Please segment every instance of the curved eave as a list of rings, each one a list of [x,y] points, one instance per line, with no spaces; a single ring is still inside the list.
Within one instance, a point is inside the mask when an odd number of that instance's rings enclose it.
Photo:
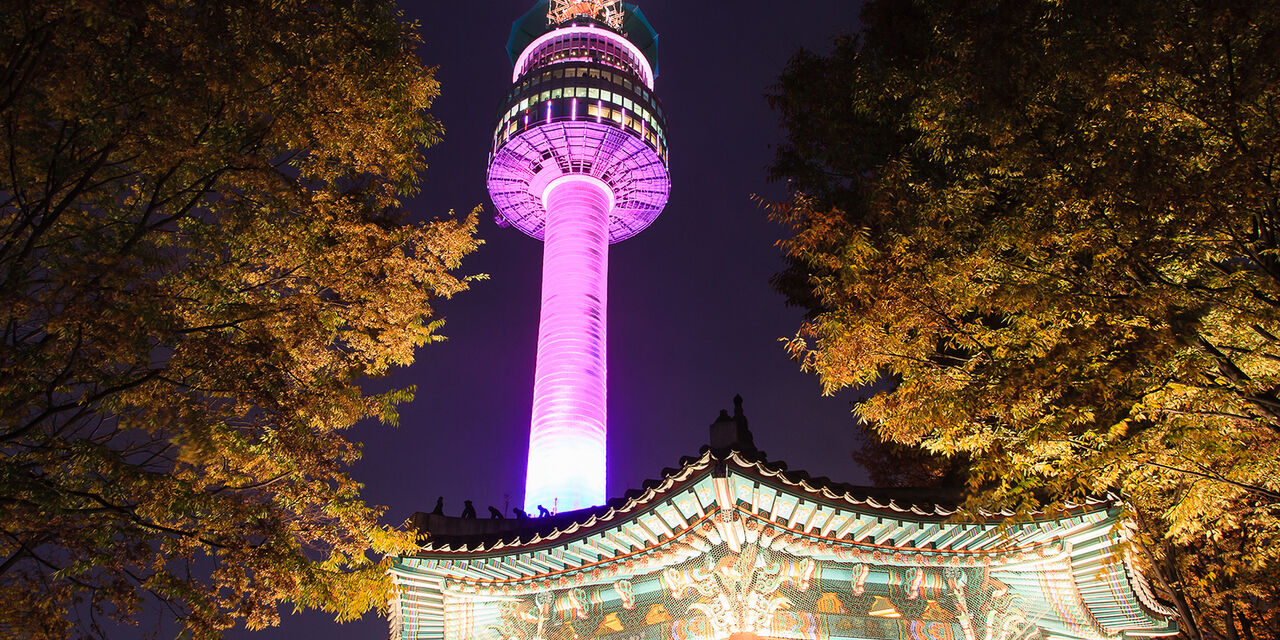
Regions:
[[[618,505],[606,507],[602,512],[598,509],[582,510],[589,515],[565,525],[557,526],[548,531],[537,531],[527,534],[470,544],[450,544],[436,545],[429,541],[422,548],[422,553],[440,552],[449,553],[505,552],[517,548],[534,548],[554,545],[572,537],[589,535],[598,530],[615,526],[630,516],[691,480],[701,476],[699,472],[709,469],[712,462],[709,452],[678,469],[668,469],[660,481],[645,482],[645,489],[629,492]]]
[[[391,570],[400,584],[420,584],[412,594],[424,593],[438,587],[469,598],[520,597],[544,591],[603,584],[624,576],[650,574],[724,547],[731,553],[752,544],[823,562],[844,564],[858,562],[887,567],[976,567],[1002,578],[1031,601],[1057,603],[1047,623],[1057,634],[1077,638],[1114,638],[1118,634],[1156,636],[1177,632],[1172,612],[1159,603],[1128,560],[1120,504],[1113,498],[1095,499],[1054,515],[1038,514],[1026,522],[955,523],[952,509],[936,505],[899,504],[895,499],[874,496],[768,462],[754,452],[705,449],[699,457],[683,459],[681,466],[607,506],[559,516],[565,520],[537,530],[538,520],[522,521],[535,528],[467,540],[440,535],[414,555],[397,558]],[[395,602],[394,608],[411,607],[417,624],[436,624],[437,602]]]
[[[706,447],[700,456],[683,458],[679,468],[664,470],[662,477],[645,482],[642,489],[634,490],[602,507],[583,510],[577,519],[573,514],[563,514],[571,519],[567,522],[560,518],[554,526],[538,529],[539,520],[524,521],[531,527],[521,531],[469,537],[466,541],[457,536],[439,536],[422,547],[422,553],[463,553],[506,552],[513,549],[552,546],[577,536],[586,536],[597,530],[615,526],[678,491],[685,485],[712,474],[716,463],[730,464],[736,469],[781,492],[793,493],[825,507],[915,523],[944,523],[957,514],[957,509],[936,503],[912,502],[901,504],[882,490],[833,483],[825,478],[814,478],[801,471],[787,471],[784,465],[771,464],[752,454],[736,450],[717,452]],[[1061,511],[1053,514],[1038,512],[1026,515],[1027,521],[1020,524],[1061,522],[1089,514],[1098,514],[1104,519],[1110,511],[1118,511],[1120,502],[1115,496],[1108,496],[1068,505]],[[1015,515],[1011,510],[997,512],[982,511],[981,518],[1003,519]],[[969,523],[961,526],[994,526]]]
[[[399,563],[414,570],[427,571],[484,588],[529,590],[546,581],[590,581],[632,570],[638,561],[652,569],[726,542],[735,553],[740,546],[765,541],[772,547],[840,562],[863,557],[872,562],[906,566],[1033,566],[1063,554],[1065,540],[1110,529],[1118,510],[1102,506],[1059,518],[1017,523],[968,523],[948,521],[952,511],[935,507],[931,510],[838,493],[810,479],[796,479],[732,451],[719,457],[709,450],[685,463],[621,502],[551,528],[501,536],[434,536],[418,553],[400,558]]]

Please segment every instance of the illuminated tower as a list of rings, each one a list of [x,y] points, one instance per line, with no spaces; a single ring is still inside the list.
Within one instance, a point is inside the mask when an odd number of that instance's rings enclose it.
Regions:
[[[529,455],[524,505],[531,511],[539,504],[565,511],[604,503],[605,497],[606,417],[606,316],[608,245],[640,233],[661,213],[670,190],[664,115],[653,88],[656,71],[656,35],[639,9],[616,0],[543,0],[514,25],[508,48],[514,63],[513,86],[502,104],[486,181],[500,220],[544,242],[542,292]]]

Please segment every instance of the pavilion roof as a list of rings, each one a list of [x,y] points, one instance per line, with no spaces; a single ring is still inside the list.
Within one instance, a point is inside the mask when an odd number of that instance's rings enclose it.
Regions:
[[[1014,514],[1009,511],[979,513],[977,519],[962,519],[955,508],[957,492],[859,487],[815,477],[768,460],[752,447],[715,449],[704,446],[699,456],[682,458],[680,466],[599,507],[533,519],[465,519],[415,513],[414,522],[428,536],[418,553],[395,558],[390,572],[406,591],[393,602],[392,628],[394,638],[444,639],[450,598],[479,602],[513,601],[553,591],[588,589],[606,599],[613,581],[656,575],[710,554],[740,554],[758,548],[835,567],[874,566],[880,571],[978,571],[999,578],[1007,588],[1038,605],[1041,627],[1068,638],[1111,638],[1118,634],[1158,636],[1177,632],[1173,611],[1160,602],[1134,565],[1125,541],[1132,537],[1133,525],[1122,518],[1123,505],[1114,495],[1088,500],[1053,513]]]
[[[736,477],[749,477],[766,487],[797,496],[801,500],[832,509],[841,509],[906,521],[943,523],[958,518],[958,505],[962,497],[959,488],[909,488],[861,486],[837,482],[825,477],[815,477],[802,470],[790,470],[784,462],[767,460],[762,452],[749,448],[715,448],[703,446],[699,456],[683,456],[678,467],[664,469],[659,477],[645,480],[639,488],[630,490],[600,506],[542,517],[523,519],[468,519],[423,513],[415,513],[411,521],[427,537],[422,553],[445,552],[509,551],[521,547],[550,545],[568,538],[589,535],[593,530],[612,527],[680,492],[682,488],[731,467]],[[1083,512],[1112,510],[1121,503],[1115,495],[1088,498],[1084,503],[1066,505],[1063,510],[1051,514],[1040,511],[1022,515],[1027,522],[1056,520]],[[1003,520],[1015,515],[1014,511],[1003,510],[998,512],[983,511],[975,515],[985,520]]]

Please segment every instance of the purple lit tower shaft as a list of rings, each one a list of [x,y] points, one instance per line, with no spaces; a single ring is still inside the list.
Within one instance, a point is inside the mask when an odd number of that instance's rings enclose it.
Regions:
[[[549,496],[570,503],[586,489],[604,484],[606,449],[606,333],[608,238],[608,216],[613,204],[609,186],[589,177],[565,176],[550,185],[545,194],[546,222],[541,307],[526,488],[526,497]],[[587,504],[565,504],[569,509],[590,506],[596,498],[586,496],[579,499]]]
[[[501,221],[545,242],[541,309],[524,506],[529,512],[541,505],[563,511],[603,504],[605,497],[606,451],[606,338],[608,245],[638,234],[654,220],[665,206],[670,188],[664,114],[653,89],[656,34],[637,10],[616,0],[555,2],[539,23],[539,5],[512,27],[513,86],[502,105],[489,166],[488,187]]]

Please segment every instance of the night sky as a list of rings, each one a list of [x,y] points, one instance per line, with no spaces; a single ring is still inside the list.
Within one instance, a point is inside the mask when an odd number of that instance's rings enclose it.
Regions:
[[[823,398],[815,377],[800,372],[777,340],[794,334],[802,314],[769,288],[768,278],[782,266],[774,243],[781,232],[750,200],[751,194],[781,198],[782,186],[766,181],[766,170],[781,133],[763,95],[798,47],[826,51],[832,35],[857,28],[858,0],[710,2],[638,0],[660,37],[658,91],[668,117],[673,189],[669,204],[654,224],[638,236],[610,247],[608,331],[609,403],[609,496],[616,496],[693,454],[707,441],[709,423],[741,393],[757,446],[791,467],[844,482],[865,483],[864,473],[849,459],[855,444],[850,392]],[[415,511],[428,511],[443,494],[448,515],[459,515],[464,499],[473,499],[478,511],[520,505],[527,448],[540,289],[541,243],[513,229],[497,228],[485,188],[485,169],[498,102],[509,87],[511,68],[504,48],[512,21],[533,6],[533,0],[401,0],[406,15],[421,24],[423,61],[436,67],[443,93],[431,110],[447,129],[445,142],[430,149],[423,191],[410,205],[417,220],[485,205],[480,231],[485,244],[462,265],[466,273],[487,273],[490,279],[436,308],[449,341],[420,349],[415,365],[369,385],[371,389],[417,385],[417,400],[403,407],[401,426],[360,425],[350,435],[364,444],[364,459],[352,470],[370,503],[387,506],[385,521],[398,524]],[[238,631],[227,636],[237,640],[279,638],[387,638],[387,622],[375,616],[341,626],[320,613],[286,617],[281,627],[259,632]]]

